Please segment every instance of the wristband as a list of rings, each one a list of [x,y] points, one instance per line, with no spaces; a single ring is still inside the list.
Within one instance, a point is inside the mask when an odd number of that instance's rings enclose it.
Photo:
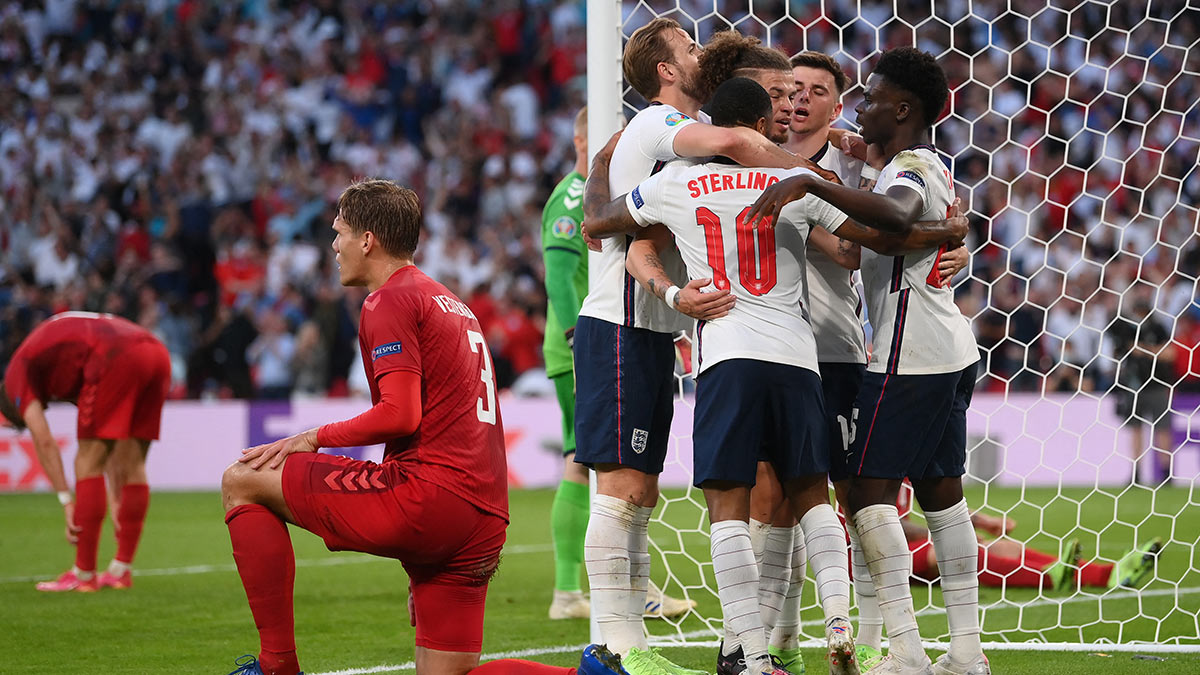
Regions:
[[[868,180],[877,180],[880,175],[880,170],[865,164],[864,165],[860,173],[861,178]]]
[[[564,336],[569,348],[573,350],[573,346],[575,330],[575,326],[564,330]]]
[[[673,285],[668,288],[664,294],[664,300],[669,307],[676,310],[678,297],[681,290],[677,285]]]
[[[72,502],[72,495],[70,491],[57,491],[57,497],[61,505],[66,506]]]

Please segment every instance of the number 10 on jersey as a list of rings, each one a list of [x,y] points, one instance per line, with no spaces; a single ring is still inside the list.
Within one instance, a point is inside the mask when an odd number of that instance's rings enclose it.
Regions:
[[[740,285],[752,295],[761,296],[772,290],[777,282],[775,232],[769,221],[764,221],[755,226],[745,221],[751,207],[746,207],[738,215],[735,222],[736,244]],[[725,249],[720,217],[707,207],[697,207],[696,212],[697,225],[704,227],[708,262],[713,271],[713,283],[720,290],[728,290],[730,286],[725,261]]]

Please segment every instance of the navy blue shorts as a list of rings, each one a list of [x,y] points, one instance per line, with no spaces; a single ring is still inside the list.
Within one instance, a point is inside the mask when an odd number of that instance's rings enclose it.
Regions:
[[[623,326],[581,315],[577,323],[573,348],[576,384],[575,428],[575,461],[584,465],[616,464],[656,475],[662,472],[668,446],[676,389],[674,340],[673,335]]]
[[[866,370],[865,363],[819,363],[822,387],[828,418],[829,451],[830,459],[829,478],[835,482],[849,478],[851,474],[849,467],[850,444],[856,421],[855,417],[856,411],[855,404]]]
[[[694,485],[698,487],[711,479],[754,485],[758,460],[771,461],[781,482],[804,475],[827,473],[829,465],[826,413],[819,376],[809,369],[749,359],[731,359],[712,366],[698,377],[693,435],[694,463]]]
[[[977,364],[973,364],[960,371],[926,375],[902,375],[867,372],[857,400],[857,427],[850,454],[851,475],[870,478],[911,479],[954,477],[965,474],[966,448],[966,412],[970,404],[976,380]]]

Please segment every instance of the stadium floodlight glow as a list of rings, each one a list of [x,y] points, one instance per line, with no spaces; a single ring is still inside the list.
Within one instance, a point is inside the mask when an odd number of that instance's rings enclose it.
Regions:
[[[628,88],[616,95],[611,84],[624,38],[656,16],[673,17],[702,44],[716,30],[736,29],[790,53],[809,48],[833,55],[855,83],[846,95],[841,126],[851,126],[863,83],[881,49],[912,44],[936,54],[950,78],[951,102],[935,129],[935,140],[956,181],[956,192],[971,208],[973,262],[956,281],[958,303],[975,327],[987,373],[979,382],[967,447],[970,508],[1008,514],[1019,522],[1009,538],[1057,554],[1063,542],[1078,537],[1091,560],[1113,563],[1131,546],[1159,537],[1165,542],[1156,573],[1139,589],[1084,588],[1060,591],[1007,585],[980,588],[985,648],[1200,652],[1200,533],[1177,524],[1190,512],[1195,523],[1200,396],[1173,396],[1174,487],[1130,485],[1129,443],[1141,412],[1117,408],[1117,400],[1156,387],[1175,390],[1179,377],[1130,385],[1120,374],[1126,354],[1117,352],[1112,330],[1117,315],[1144,301],[1172,337],[1198,295],[1195,272],[1183,263],[1198,252],[1196,203],[1200,203],[1200,74],[1197,70],[1199,11],[1186,0],[1116,3],[1094,0],[983,0],[943,3],[750,3],[727,15],[721,1],[588,2],[589,104],[595,121],[603,110],[633,114],[644,102]],[[716,644],[723,629],[708,550],[708,522],[700,490],[666,492],[651,523],[652,580],[669,593],[698,600],[698,610],[677,621],[649,623],[652,645]],[[949,639],[937,584],[916,581],[912,590],[923,636],[932,647]],[[680,404],[667,468],[690,466],[690,374],[677,370]],[[801,625],[810,646],[823,644],[823,629],[810,578],[805,588]],[[610,133],[591,129],[589,147],[596,151]]]

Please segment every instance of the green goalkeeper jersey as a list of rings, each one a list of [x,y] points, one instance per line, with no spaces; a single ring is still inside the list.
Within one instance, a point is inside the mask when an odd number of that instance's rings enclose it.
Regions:
[[[563,332],[575,326],[583,300],[588,291],[588,268],[587,249],[582,236],[584,178],[579,172],[571,172],[556,186],[544,208],[542,218],[542,236],[546,291],[548,302],[545,334],[543,346],[546,371],[550,378],[572,371],[572,354]]]

